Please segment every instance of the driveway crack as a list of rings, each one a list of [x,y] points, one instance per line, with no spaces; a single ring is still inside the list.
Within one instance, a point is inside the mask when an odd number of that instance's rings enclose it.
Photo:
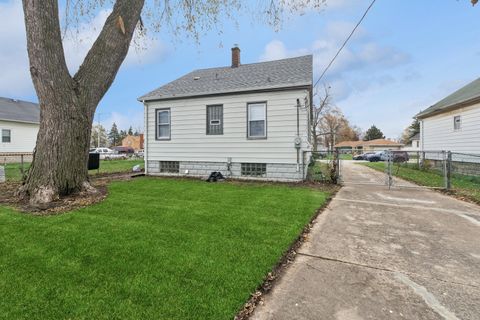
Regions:
[[[475,284],[471,284],[452,281],[448,281],[443,279],[432,277],[428,277],[417,273],[405,272],[387,268],[368,265],[334,258],[328,257],[299,252],[296,254],[317,259],[333,262],[340,263],[353,266],[387,272],[395,274],[402,274],[411,276],[415,276],[427,279],[438,281],[449,284],[464,286],[473,288],[480,289],[480,286]],[[316,268],[309,264],[306,264],[310,267],[318,271],[321,271],[317,268]]]

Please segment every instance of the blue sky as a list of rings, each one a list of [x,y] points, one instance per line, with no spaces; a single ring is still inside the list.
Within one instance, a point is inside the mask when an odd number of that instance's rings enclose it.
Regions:
[[[390,138],[398,138],[416,113],[480,76],[480,6],[472,7],[469,0],[424,0],[420,1],[390,0],[377,0],[369,14],[325,77],[324,82],[331,86],[335,104],[340,107],[351,122],[365,130],[374,123]],[[97,118],[108,128],[114,120],[122,128],[142,128],[143,106],[136,101],[137,97],[194,69],[230,65],[230,47],[236,43],[240,45],[242,64],[306,54],[314,54],[314,74],[316,79],[354,26],[370,2],[361,0],[327,0],[327,7],[320,12],[308,10],[304,15],[287,17],[278,33],[267,25],[255,22],[249,17],[241,16],[238,20],[238,29],[232,22],[224,21],[221,36],[214,32],[201,38],[200,45],[185,37],[174,38],[167,32],[157,33],[157,39],[148,42],[148,50],[131,50],[113,85],[99,105]],[[0,33],[0,96],[36,101],[35,93],[29,77],[21,1],[0,0],[0,19],[2,26]],[[67,60],[72,71],[80,64],[108,12],[99,10],[98,16],[81,29],[79,37],[65,40]]]

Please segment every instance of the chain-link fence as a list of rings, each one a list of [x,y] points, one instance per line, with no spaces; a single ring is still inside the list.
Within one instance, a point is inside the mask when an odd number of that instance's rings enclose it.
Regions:
[[[0,153],[0,182],[11,181],[21,181],[26,174],[32,160],[32,153]]]
[[[338,182],[340,174],[340,163],[341,155],[336,151],[303,151],[303,168],[304,172],[303,176],[305,177],[306,181],[313,182],[333,183],[335,184]]]

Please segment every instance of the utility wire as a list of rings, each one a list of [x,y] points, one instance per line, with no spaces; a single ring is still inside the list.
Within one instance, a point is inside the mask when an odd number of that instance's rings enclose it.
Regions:
[[[314,88],[315,88],[326,73],[332,65],[338,56],[346,45],[366,16],[376,1],[377,0],[373,0],[362,16],[342,45],[337,52],[330,62],[324,70],[316,82],[315,81]],[[316,92],[315,95],[317,94]]]

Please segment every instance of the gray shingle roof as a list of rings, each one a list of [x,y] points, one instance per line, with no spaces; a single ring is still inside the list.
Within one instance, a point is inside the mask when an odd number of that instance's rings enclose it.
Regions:
[[[446,111],[453,109],[458,106],[473,102],[480,98],[480,77],[472,82],[458,90],[453,93],[425,110],[416,115],[417,118],[423,118]]]
[[[40,122],[40,109],[38,104],[30,102],[1,97],[0,98],[0,120],[15,121],[21,122],[38,123]]]
[[[240,65],[238,68],[224,67],[195,70],[178,79],[164,85],[137,99],[141,101],[158,100],[218,94],[248,91],[276,89],[289,87],[306,86],[312,85],[312,55],[265,62]]]

